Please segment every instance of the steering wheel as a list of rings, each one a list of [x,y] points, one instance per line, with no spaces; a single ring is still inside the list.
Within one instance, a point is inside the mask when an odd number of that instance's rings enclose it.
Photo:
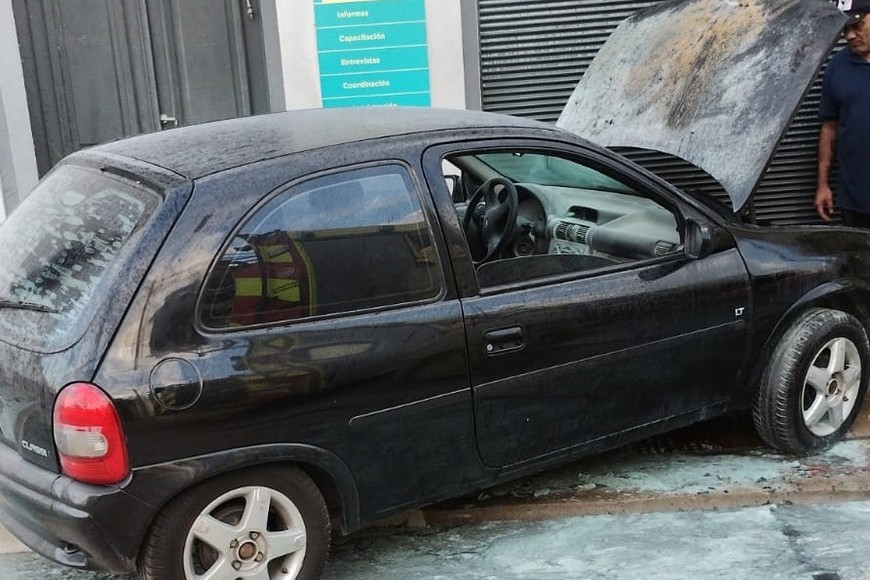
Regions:
[[[486,253],[480,260],[475,259],[475,265],[483,264],[500,256],[513,240],[515,233],[518,214],[519,197],[515,185],[509,180],[503,177],[495,177],[484,182],[471,196],[462,224],[466,237],[470,239],[472,219],[479,232],[480,240]],[[483,211],[478,211],[478,205],[484,200]]]

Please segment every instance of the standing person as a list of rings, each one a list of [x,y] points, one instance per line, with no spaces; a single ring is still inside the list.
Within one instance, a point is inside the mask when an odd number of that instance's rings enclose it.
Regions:
[[[837,202],[845,225],[870,229],[870,18],[865,18],[870,12],[870,0],[839,0],[838,8],[850,17],[850,21],[844,28],[843,34],[848,43],[848,49],[843,49],[831,59],[824,77],[819,116],[822,123],[819,142],[818,186],[815,198],[816,209],[822,220],[830,223],[834,209],[833,194],[829,184],[830,171],[835,154],[838,162],[839,173]]]

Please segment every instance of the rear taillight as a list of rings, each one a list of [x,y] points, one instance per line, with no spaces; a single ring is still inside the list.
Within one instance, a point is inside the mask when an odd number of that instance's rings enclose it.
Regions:
[[[53,419],[54,437],[59,454],[62,472],[74,480],[92,484],[105,485],[117,483],[126,478],[129,472],[129,462],[125,438],[118,414],[110,398],[97,386],[87,383],[73,383],[62,389],[55,403]]]

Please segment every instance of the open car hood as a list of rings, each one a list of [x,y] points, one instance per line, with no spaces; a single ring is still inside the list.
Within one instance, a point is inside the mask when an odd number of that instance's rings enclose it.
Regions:
[[[605,146],[649,149],[678,156],[709,173],[727,190],[735,212],[746,204],[760,181],[803,98],[848,20],[832,3],[819,0],[679,0],[665,2],[639,12],[622,23],[604,45],[577,86],[556,125]]]

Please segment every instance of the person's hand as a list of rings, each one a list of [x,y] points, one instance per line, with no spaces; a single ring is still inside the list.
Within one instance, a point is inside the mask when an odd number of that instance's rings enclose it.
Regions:
[[[818,214],[824,222],[831,222],[832,220],[834,208],[832,189],[827,185],[821,185],[817,190],[815,198],[815,206]]]

